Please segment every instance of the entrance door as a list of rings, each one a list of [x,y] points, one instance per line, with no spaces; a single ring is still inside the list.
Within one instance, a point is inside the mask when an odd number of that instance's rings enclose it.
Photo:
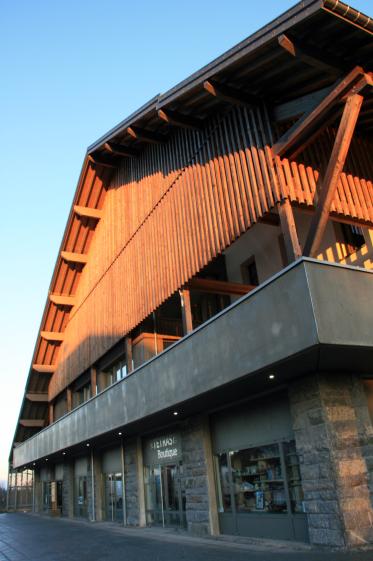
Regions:
[[[178,464],[173,465],[153,466],[145,466],[145,487],[147,518],[147,523],[155,525],[184,527],[186,525],[185,506],[185,487],[183,486],[182,469],[182,465]]]
[[[88,499],[87,480],[87,476],[78,476],[75,480],[75,516],[84,518],[88,518]]]
[[[113,474],[105,474],[105,498],[106,516],[106,520],[116,522],[123,523],[123,494],[122,473],[115,473]]]

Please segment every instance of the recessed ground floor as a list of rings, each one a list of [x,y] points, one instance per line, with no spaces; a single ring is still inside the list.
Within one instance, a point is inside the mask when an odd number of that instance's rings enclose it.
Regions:
[[[372,510],[373,460],[371,403],[372,399],[372,380],[355,375],[318,372],[289,381],[286,385],[271,388],[272,378],[268,375],[268,389],[256,395],[243,395],[240,399],[192,416],[185,416],[182,409],[172,411],[168,422],[139,434],[128,435],[121,428],[111,434],[35,462],[27,499],[30,510],[55,516],[98,522],[104,521],[128,527],[174,528],[196,536],[222,535],[282,540],[332,546],[359,546],[373,542]],[[9,495],[9,509],[16,508],[25,497],[13,488]]]

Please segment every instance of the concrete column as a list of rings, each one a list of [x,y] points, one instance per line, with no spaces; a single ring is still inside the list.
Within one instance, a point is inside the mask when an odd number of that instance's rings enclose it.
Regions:
[[[220,535],[219,519],[218,515],[216,491],[215,477],[213,459],[212,443],[209,418],[205,417],[202,422],[203,446],[204,448],[207,477],[209,511],[210,532],[212,536]]]
[[[146,527],[146,513],[145,500],[144,477],[143,452],[142,447],[142,442],[141,437],[138,437],[136,443],[137,467],[138,493],[139,522],[139,527]]]
[[[93,455],[93,465],[94,483],[95,517],[95,521],[103,521],[103,507],[104,495],[102,471],[101,457],[96,451]]]
[[[138,495],[139,483],[138,472],[137,449],[137,440],[128,441],[126,440],[124,459],[124,482],[125,486],[124,490],[126,499],[126,522],[128,526],[135,526],[139,525],[139,510]]]
[[[367,467],[360,438],[363,424],[362,420],[362,411],[365,407],[362,398],[362,393],[359,389],[360,379],[348,374],[316,374],[292,383],[289,393],[297,449],[299,453],[305,509],[307,513],[311,543],[340,546],[349,546],[373,543],[373,510],[369,492]]]
[[[65,462],[63,468],[63,503],[62,514],[70,518],[74,518],[74,468],[73,463]]]
[[[42,482],[40,479],[40,473],[36,468],[34,471],[34,512],[38,513],[42,512],[43,506],[42,486]]]

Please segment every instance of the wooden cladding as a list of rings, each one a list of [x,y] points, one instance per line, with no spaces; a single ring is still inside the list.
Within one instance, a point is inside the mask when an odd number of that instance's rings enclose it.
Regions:
[[[329,155],[325,147],[309,147],[299,163],[272,157],[272,133],[265,108],[234,107],[222,117],[212,119],[203,130],[185,128],[177,129],[166,144],[150,143],[138,158],[125,159],[107,193],[102,215],[90,247],[90,257],[82,275],[76,295],[76,304],[71,313],[60,350],[58,368],[50,383],[49,392],[52,399],[139,323],[210,261],[286,197],[297,203],[312,207],[321,160]],[[352,146],[352,161],[348,158],[331,211],[355,218],[372,221],[372,165],[365,154],[365,141],[357,139]],[[364,195],[364,212],[362,202],[357,206],[360,195]],[[322,137],[325,144],[325,136],[334,134],[328,130]],[[351,177],[350,169],[359,172]]]

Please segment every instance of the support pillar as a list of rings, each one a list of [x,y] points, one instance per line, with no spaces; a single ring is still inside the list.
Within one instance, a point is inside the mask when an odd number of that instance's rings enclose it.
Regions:
[[[97,370],[95,367],[91,367],[90,371],[91,381],[91,395],[93,396],[97,395]]]
[[[193,325],[191,308],[191,304],[190,291],[185,289],[179,291],[181,302],[182,319],[184,336],[185,335],[193,330]]]
[[[133,370],[133,365],[132,344],[132,339],[130,336],[126,336],[125,339],[125,352],[126,360],[127,374],[131,373]]]
[[[125,467],[125,456],[124,443],[122,438],[121,443],[121,466],[122,482],[123,504],[123,525],[127,527],[127,497],[126,488]]]
[[[74,468],[73,463],[65,462],[63,466],[63,502],[62,515],[70,518],[74,518]]]
[[[141,437],[138,437],[136,443],[137,467],[138,489],[138,497],[139,519],[139,527],[146,527],[146,514],[145,499],[144,476],[143,453],[142,446],[142,442]]]
[[[281,228],[284,239],[285,248],[288,264],[296,260],[301,257],[302,253],[297,233],[293,210],[289,199],[285,199],[278,204],[277,207],[279,215]]]
[[[297,449],[299,455],[305,510],[307,514],[311,543],[334,546],[354,546],[373,543],[373,510],[369,490],[367,466],[361,444],[360,432],[361,400],[357,408],[355,397],[361,383],[358,377],[346,374],[325,374],[318,373],[294,382],[289,390],[290,403]]]
[[[72,392],[71,388],[68,387],[66,390],[67,407],[67,411],[70,412],[72,411]]]
[[[209,418],[205,417],[202,422],[203,443],[205,458],[207,477],[209,511],[210,535],[216,536],[220,534],[219,520],[218,515],[216,490],[212,446],[210,425]]]

